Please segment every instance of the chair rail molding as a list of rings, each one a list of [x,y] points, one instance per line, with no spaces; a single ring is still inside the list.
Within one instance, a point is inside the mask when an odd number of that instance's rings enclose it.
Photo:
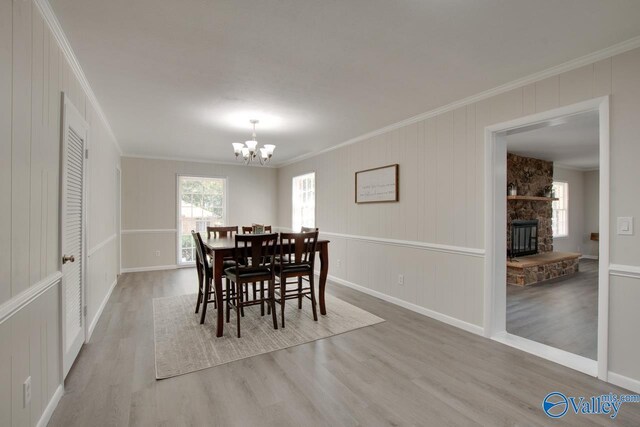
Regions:
[[[609,274],[613,276],[640,279],[640,266],[625,265],[619,264],[609,264]]]
[[[92,248],[88,250],[87,255],[87,257],[90,257],[101,249],[107,245],[112,241],[116,239],[118,233],[114,233],[106,239]]]
[[[56,271],[37,282],[19,294],[11,298],[0,306],[0,324],[1,324],[27,305],[51,288],[61,282],[62,275],[61,271]]]
[[[360,241],[386,245],[405,247],[413,249],[432,251],[467,256],[483,258],[485,254],[485,250],[480,248],[474,248],[440,244],[423,242],[367,236],[346,234],[341,233],[329,232],[320,230],[320,235],[330,237],[332,236],[350,240]],[[276,230],[289,232],[293,229],[278,226]]]

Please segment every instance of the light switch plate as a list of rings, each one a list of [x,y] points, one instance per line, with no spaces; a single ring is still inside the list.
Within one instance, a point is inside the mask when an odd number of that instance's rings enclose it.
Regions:
[[[617,234],[620,235],[633,235],[633,217],[618,217],[617,220]]]

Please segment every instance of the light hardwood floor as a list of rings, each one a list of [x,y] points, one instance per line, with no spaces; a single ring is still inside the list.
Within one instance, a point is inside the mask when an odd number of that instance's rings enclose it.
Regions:
[[[122,275],[90,341],[82,350],[66,381],[66,393],[52,417],[51,426],[104,426],[108,425],[157,426],[273,426],[418,425],[423,426],[466,425],[608,425],[612,422],[605,416],[567,415],[561,420],[550,420],[541,410],[541,400],[550,391],[560,391],[572,396],[588,396],[624,390],[585,375],[338,285],[328,284],[330,293],[386,319],[384,323],[326,339],[161,381],[155,381],[152,312],[152,297],[193,293],[196,288],[193,268],[173,271],[136,273]],[[624,404],[614,425],[640,426],[640,404]]]
[[[538,284],[523,287],[515,286],[507,286],[507,331],[518,336],[548,345],[595,360],[597,355],[598,291],[598,260],[580,260],[579,272],[567,278],[559,278]]]

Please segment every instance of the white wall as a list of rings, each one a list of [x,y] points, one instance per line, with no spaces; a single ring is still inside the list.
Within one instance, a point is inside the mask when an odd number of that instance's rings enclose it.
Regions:
[[[459,326],[473,325],[480,330],[483,320],[483,258],[469,255],[469,251],[483,250],[484,218],[484,130],[486,126],[588,99],[611,94],[611,259],[613,263],[634,267],[640,265],[640,233],[630,236],[616,236],[614,223],[617,216],[640,216],[640,199],[634,197],[640,177],[640,170],[636,165],[640,152],[637,136],[640,129],[640,48],[431,117],[416,123],[293,164],[279,169],[279,226],[290,227],[291,177],[300,173],[316,170],[317,225],[332,242],[329,273],[343,283],[354,284],[432,313]],[[637,362],[640,345],[636,331],[630,327],[619,327],[621,323],[631,325],[640,323],[640,312],[633,309],[637,304],[638,279],[611,279],[610,371],[640,382],[640,366]],[[354,172],[396,162],[400,164],[400,203],[359,205],[354,204]],[[399,272],[405,275],[405,286],[396,285]],[[382,239],[397,239],[405,242],[392,242]]]
[[[116,276],[114,261],[115,243],[106,239],[115,234],[115,182],[109,178],[114,175],[120,157],[113,140],[82,87],[64,53],[34,2],[0,0],[0,199],[0,351],[0,425],[36,425],[61,383],[60,360],[60,282],[56,275],[60,268],[59,237],[59,214],[60,110],[62,91],[68,95],[90,125],[89,145],[91,156],[88,166],[88,252],[93,252],[87,263],[87,289],[88,321],[93,321]],[[32,379],[32,401],[25,409],[22,404],[22,384],[29,375]]]
[[[584,172],[579,170],[564,168],[554,164],[554,181],[568,182],[569,192],[568,220],[569,228],[567,237],[554,237],[553,241],[554,251],[565,252],[575,252],[582,253],[582,249],[588,239],[585,228],[585,210],[584,187]]]
[[[122,251],[123,269],[132,270],[175,266],[177,262],[177,244],[176,239],[177,217],[177,175],[212,176],[227,177],[228,193],[227,224],[240,226],[261,223],[275,225],[277,195],[276,169],[270,168],[163,160],[123,157],[122,162],[122,186],[123,190],[122,207]],[[154,254],[159,250],[159,258]]]

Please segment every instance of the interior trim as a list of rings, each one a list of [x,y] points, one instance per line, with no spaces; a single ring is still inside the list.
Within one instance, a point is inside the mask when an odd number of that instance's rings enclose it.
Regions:
[[[265,165],[251,163],[247,165],[241,162],[225,161],[210,160],[198,158],[189,158],[165,156],[157,156],[140,154],[130,153],[126,153],[121,156],[128,158],[152,160],[197,163],[212,164],[217,165],[241,167],[257,167],[271,169],[278,168],[278,165],[270,163]]]
[[[117,237],[117,233],[114,233],[102,242],[90,249],[89,250],[86,257],[90,257],[95,253],[104,247]]]
[[[61,282],[62,275],[62,271],[56,271],[5,302],[0,307],[0,324],[1,324],[40,296],[52,287]]]
[[[177,229],[128,229],[124,230],[125,229],[121,230],[121,234],[132,234],[151,233],[173,233],[177,232]]]
[[[179,268],[179,266],[175,265],[161,265],[157,266],[139,267],[128,268],[124,268],[122,269],[122,273],[130,273],[139,272],[154,271],[167,270],[171,270]],[[184,266],[187,267],[193,267],[193,265],[187,265],[189,266]]]
[[[640,267],[638,266],[627,265],[615,264],[609,264],[609,274],[613,276],[640,279]]]
[[[346,239],[387,245],[405,247],[413,249],[434,251],[439,252],[460,255],[478,257],[484,257],[485,253],[484,249],[457,246],[423,242],[367,236],[355,235],[331,232],[328,232],[320,230],[320,235],[325,236],[333,236]],[[276,227],[280,231],[292,231],[290,228],[282,227]]]
[[[610,383],[629,390],[640,394],[640,381],[626,376],[609,371],[608,378]]]
[[[597,361],[550,346],[515,335],[504,332],[500,332],[491,337],[492,340],[499,342],[561,365],[578,371],[597,378],[598,370],[598,365]]]
[[[484,336],[484,331],[483,327],[467,322],[427,308],[413,304],[393,296],[365,287],[331,275],[327,275],[327,280],[356,290],[409,310],[418,313],[436,320],[461,329],[474,334]],[[319,275],[319,271],[316,271],[316,275]]]
[[[283,167],[365,140],[372,138],[423,120],[481,101],[512,90],[521,88],[529,84],[534,83],[553,76],[585,66],[640,47],[640,36],[638,36],[606,48],[563,63],[559,65],[510,82],[432,110],[392,124],[319,151],[302,155],[278,164],[277,167]]]
[[[118,153],[122,156],[123,152],[113,131],[88,81],[79,62],[76,57],[66,36],[48,0],[33,0],[36,5],[59,45],[73,72],[83,89],[87,98],[104,124]]]
[[[47,405],[41,417],[37,423],[35,427],[46,427],[50,420],[60,400],[64,394],[64,388],[61,383],[57,388],[48,404]]]

